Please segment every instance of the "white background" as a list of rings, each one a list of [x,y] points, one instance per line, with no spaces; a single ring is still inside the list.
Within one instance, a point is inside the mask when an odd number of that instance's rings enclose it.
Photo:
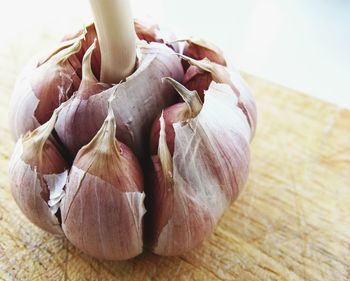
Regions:
[[[345,107],[350,107],[350,1],[344,0],[293,0],[242,0],[238,1],[222,0],[131,0],[135,16],[150,16],[176,30],[179,35],[195,35],[205,37],[213,41],[222,48],[233,65],[244,71],[304,92]],[[0,50],[2,57],[7,56],[9,60],[1,62],[1,71],[12,71],[3,68],[9,63],[29,59],[30,55],[49,46],[39,46],[38,42],[55,42],[64,34],[79,28],[91,19],[88,0],[58,1],[41,0],[21,1],[1,1],[0,20],[1,43]]]

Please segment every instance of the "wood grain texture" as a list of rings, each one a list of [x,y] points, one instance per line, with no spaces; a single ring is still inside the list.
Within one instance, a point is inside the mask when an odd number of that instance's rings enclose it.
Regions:
[[[102,262],[84,255],[65,239],[47,234],[30,224],[20,212],[10,194],[7,171],[9,158],[13,148],[13,143],[9,135],[7,115],[9,97],[19,68],[14,67],[12,71],[5,73],[1,69],[0,91],[0,260],[0,279],[7,280],[209,280],[350,280],[350,112],[249,75],[244,75],[256,95],[259,113],[258,128],[252,147],[252,161],[249,183],[238,201],[229,208],[221,220],[214,233],[202,246],[183,256],[171,258],[158,257],[148,252],[127,262]],[[2,64],[10,63],[2,57]]]

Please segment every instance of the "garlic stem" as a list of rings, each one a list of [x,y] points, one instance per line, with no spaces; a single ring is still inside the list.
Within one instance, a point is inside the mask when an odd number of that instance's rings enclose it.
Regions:
[[[101,52],[101,82],[110,83],[117,83],[122,80],[123,80],[132,73],[135,67],[136,59],[136,37],[130,4],[130,0],[90,0],[90,3],[93,14]]]
[[[92,71],[91,66],[91,57],[93,52],[96,47],[96,37],[94,41],[91,45],[87,50],[84,55],[82,62],[82,79],[84,80],[88,80],[92,82],[98,82],[98,81]]]
[[[166,77],[162,79],[162,81],[166,81],[172,85],[175,90],[179,93],[186,104],[187,104],[189,112],[189,118],[193,118],[197,116],[202,108],[202,103],[198,95],[197,91],[191,91],[189,90],[180,83],[173,79],[169,77]]]

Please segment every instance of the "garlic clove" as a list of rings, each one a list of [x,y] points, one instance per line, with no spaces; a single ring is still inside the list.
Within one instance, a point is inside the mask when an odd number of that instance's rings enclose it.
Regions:
[[[73,44],[62,49],[56,53],[43,63],[38,65],[37,60],[30,63],[24,70],[18,79],[16,83],[10,106],[9,114],[10,126],[12,135],[16,141],[21,135],[33,130],[42,124],[49,120],[55,108],[68,99],[80,84],[80,79],[76,73],[77,69],[81,67],[80,63],[75,55],[79,50],[81,45],[80,40],[76,40]]]
[[[190,91],[178,82],[170,77],[167,77],[162,79],[170,84],[177,91],[184,101],[184,102],[173,105],[165,109],[162,113],[162,118],[164,122],[167,146],[169,150],[171,155],[173,155],[174,149],[174,145],[175,133],[173,127],[173,123],[184,122],[198,115],[202,107],[202,104],[196,91]],[[157,154],[160,129],[160,122],[161,118],[159,116],[153,124],[151,129],[150,140],[150,147],[151,155]]]
[[[185,40],[185,45],[183,49],[183,55],[184,55],[197,60],[201,60],[206,58],[215,63],[225,66],[228,66],[223,53],[221,49],[214,44],[208,41],[201,38],[191,37]],[[183,65],[185,70],[187,70],[189,66],[187,62],[183,60]]]
[[[161,39],[157,37],[157,33],[159,30],[159,25],[153,22],[138,19],[134,19],[135,33],[136,31],[137,36],[140,40],[144,40],[148,43],[155,42],[162,42],[162,40]]]
[[[165,127],[166,135],[168,136],[167,141],[167,145],[172,156],[174,149],[174,145],[175,133],[172,124],[175,123],[184,121],[186,119],[185,116],[187,111],[187,107],[185,103],[178,103],[165,109],[162,114],[164,121],[166,125]],[[160,117],[157,117],[155,121],[152,126],[150,136],[150,149],[151,155],[156,155],[158,150],[158,146],[160,127]]]
[[[56,234],[62,234],[62,232],[57,211],[59,203],[64,194],[63,188],[64,188],[67,176],[67,169],[68,165],[66,161],[60,153],[57,145],[54,139],[50,137],[59,112],[63,106],[55,110],[50,120],[30,133],[22,137],[17,141],[14,152],[10,159],[9,170],[10,183],[13,196],[18,206],[29,220],[39,227],[46,231]]]
[[[97,45],[97,40],[95,39],[85,54],[82,61],[82,79],[78,91],[76,92],[70,105],[63,109],[56,124],[56,130],[65,147],[67,147],[74,156],[80,148],[91,140],[96,131],[94,128],[101,127],[104,120],[103,115],[92,115],[94,124],[93,130],[90,130],[91,126],[85,126],[87,119],[85,114],[90,114],[87,108],[90,105],[89,100],[93,95],[97,95],[102,92],[103,92],[111,87],[111,85],[99,82],[95,76],[91,67],[92,65],[92,57]],[[103,104],[101,110],[106,113],[107,109],[105,104]]]
[[[91,142],[80,150],[73,163],[66,189],[66,195],[63,199],[61,207],[62,213],[62,224],[64,232],[68,239],[83,252],[98,258],[110,260],[123,260],[131,258],[141,253],[143,245],[143,217],[145,210],[143,203],[145,197],[144,192],[143,175],[137,159],[129,148],[115,139],[115,121],[112,109],[109,107],[108,115],[99,131]]]
[[[177,186],[174,180],[173,163],[169,150],[167,146],[164,117],[160,117],[160,133],[158,155],[152,156],[152,161],[155,169],[154,188],[151,211],[152,231],[151,239],[152,251],[157,254],[168,256],[180,255],[189,250],[195,247],[204,240],[213,229],[215,222],[211,219],[210,211],[200,204],[192,194],[188,194],[187,191],[190,187],[185,182]]]
[[[179,45],[177,41],[176,43],[176,38],[175,34],[163,27],[160,27],[157,23],[153,22],[150,19],[146,20],[134,19],[135,31],[139,40],[143,40],[149,43],[153,42],[164,43],[169,47],[173,49],[176,52],[180,51],[179,50]]]
[[[245,116],[238,106],[238,100],[229,86],[212,82],[207,92],[203,107],[197,116],[188,120],[185,124],[181,123],[173,124],[175,135],[175,148],[172,158],[167,147],[164,117],[160,122],[160,134],[158,154],[152,157],[156,175],[152,194],[154,204],[151,208],[152,226],[152,251],[157,254],[169,256],[182,254],[200,244],[213,230],[215,225],[229,204],[236,199],[245,184],[247,179],[250,156],[249,152],[250,128]]]
[[[47,62],[39,66],[33,73],[31,79],[31,83],[32,89],[39,101],[38,105],[34,113],[37,120],[42,124],[49,120],[54,109],[58,107],[62,102],[66,101],[79,86],[80,82],[80,78],[76,75],[76,70],[81,67],[80,63],[74,55],[80,50],[81,46],[80,39],[71,46],[61,51],[48,60]]]
[[[213,80],[212,76],[210,72],[207,72],[193,65],[191,65],[187,70],[186,72],[183,80],[184,86],[190,90],[196,90],[200,96],[201,100],[204,100],[204,91],[208,89],[210,84]]]
[[[95,47],[92,53],[91,58],[91,66],[93,74],[99,79],[100,75],[101,65],[101,54],[100,47],[98,42],[97,35],[95,27],[93,23],[90,24],[85,26],[84,30],[77,34],[78,37],[80,33],[84,34],[84,38],[81,42],[82,46],[80,51],[77,53],[77,57],[82,63],[84,55],[92,44],[95,42]]]
[[[196,60],[186,56],[178,54],[181,57],[191,65],[188,69],[184,77],[183,83],[189,90],[196,90],[203,101],[204,98],[204,91],[208,89],[211,81],[228,84],[232,89],[239,100],[239,106],[246,116],[251,127],[252,131],[252,137],[254,136],[256,128],[257,116],[255,101],[250,90],[237,71],[231,71],[226,67],[216,63],[212,62],[207,59],[200,60]]]
[[[92,139],[99,129],[107,113],[107,101],[111,94],[117,91],[116,97],[112,104],[118,128],[116,138],[127,145],[140,159],[144,159],[147,148],[143,137],[148,133],[154,120],[161,110],[176,101],[177,97],[174,90],[169,84],[161,82],[161,77],[165,76],[169,76],[181,82],[183,74],[180,60],[170,48],[158,43],[153,43],[142,46],[139,50],[139,64],[135,72],[119,85],[115,85],[101,92],[82,98],[78,92],[70,107],[60,114],[56,127],[58,135],[65,146],[74,154],[84,145]]]

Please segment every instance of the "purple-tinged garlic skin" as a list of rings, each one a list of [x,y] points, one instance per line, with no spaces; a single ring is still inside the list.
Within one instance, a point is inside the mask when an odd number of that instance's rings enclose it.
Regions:
[[[225,66],[227,66],[227,63],[222,51],[217,46],[210,42],[201,38],[192,37],[186,40],[185,39],[185,43],[182,54],[197,60],[201,60],[206,58],[215,63]],[[189,68],[190,64],[186,61],[182,61],[183,66],[185,71]]]
[[[172,157],[174,149],[175,132],[173,126],[174,123],[178,123],[185,122],[189,119],[196,117],[202,108],[202,102],[197,92],[198,91],[190,91],[179,82],[169,77],[166,77],[161,80],[170,84],[178,93],[182,100],[182,102],[173,105],[165,109],[158,117],[154,122],[151,129],[150,136],[150,151],[151,155],[156,155],[160,148],[159,141],[161,140],[160,135],[162,131],[161,124],[164,120],[164,134],[166,137],[166,151],[167,149]]]
[[[211,82],[214,81],[217,83],[224,83],[230,86],[238,99],[238,105],[246,116],[252,131],[251,137],[253,138],[256,129],[257,117],[257,110],[253,95],[247,85],[236,70],[230,70],[225,66],[212,62],[206,59],[200,60],[196,60],[189,57],[179,55],[185,60],[188,61],[191,65],[185,74],[183,82],[186,87],[191,90],[196,89],[201,99],[204,100],[204,91],[208,89]]]
[[[183,52],[184,55],[187,56],[191,57],[197,60],[200,60],[206,58],[213,62],[214,62],[221,65],[226,66],[227,64],[222,51],[216,46],[210,42],[203,39],[197,38],[192,38],[188,39],[185,45]]]
[[[92,141],[80,150],[74,161],[66,188],[66,195],[63,199],[61,207],[62,217],[62,226],[67,239],[84,252],[95,257],[108,260],[125,260],[133,257],[141,253],[143,248],[143,217],[145,210],[143,203],[145,196],[144,192],[143,173],[136,157],[128,147],[115,140],[115,122],[111,110],[102,127]]]
[[[152,209],[153,226],[152,251],[157,254],[169,256],[182,254],[200,244],[213,230],[220,217],[231,202],[235,200],[247,181],[250,160],[249,143],[252,132],[246,117],[238,106],[238,100],[236,96],[228,85],[212,82],[209,88],[205,93],[205,98],[202,110],[195,118],[188,120],[187,124],[173,123],[175,134],[175,144],[174,155],[169,158],[169,154],[158,151],[158,155],[152,157],[156,173],[153,195],[154,205]],[[159,141],[160,145],[166,144],[166,134],[161,132]]]
[[[117,95],[112,104],[113,109],[117,124],[117,139],[128,146],[140,159],[145,157],[145,152],[147,149],[144,139],[148,134],[153,121],[162,109],[176,102],[177,96],[171,86],[166,83],[161,82],[161,77],[170,76],[176,80],[181,81],[183,77],[183,71],[180,60],[171,49],[162,44],[156,43],[146,44],[140,48],[139,65],[135,72],[131,75],[125,81],[106,90],[92,95],[88,98],[84,99],[77,95],[71,105],[60,114],[56,127],[58,135],[65,146],[74,154],[84,145],[92,139],[99,129],[107,113],[107,101],[111,94],[117,91]]]
[[[17,142],[15,149],[10,161],[9,170],[10,184],[13,197],[24,215],[33,223],[44,230],[54,234],[63,234],[59,221],[55,214],[57,211],[57,204],[63,196],[63,190],[67,176],[67,169],[68,165],[60,153],[55,143],[50,138],[46,141],[42,148],[36,143],[25,137],[21,137]]]
[[[182,103],[178,103],[166,108],[162,114],[164,119],[165,127],[165,132],[167,137],[166,139],[168,148],[171,155],[173,155],[174,150],[174,146],[175,134],[172,124],[186,120],[184,114],[187,110],[187,106],[183,101]],[[150,138],[150,151],[151,155],[156,155],[158,150],[160,130],[160,116],[158,116],[152,126]]]
[[[204,71],[193,65],[191,65],[187,70],[184,76],[183,82],[184,86],[190,90],[195,90],[199,93],[198,94],[202,101],[204,100],[204,91],[206,91],[209,87],[210,83],[213,81],[212,76],[209,72]]]
[[[81,45],[80,40],[78,39],[69,46],[66,46],[53,53],[45,60],[39,63],[39,59],[35,59],[29,63],[18,77],[12,97],[10,105],[9,116],[12,137],[17,141],[20,136],[32,131],[39,126],[49,120],[53,112],[60,104],[68,99],[78,88],[80,83],[80,79],[77,73],[78,69],[81,68],[81,63],[75,55],[80,49]]]

